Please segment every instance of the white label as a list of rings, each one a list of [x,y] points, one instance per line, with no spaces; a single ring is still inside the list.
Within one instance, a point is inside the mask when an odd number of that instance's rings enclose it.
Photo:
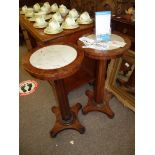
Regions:
[[[111,22],[111,11],[102,11],[100,12],[96,12],[95,15],[95,20],[96,24],[95,22],[96,36],[97,40],[101,40],[106,41],[110,40],[111,30],[110,24]]]

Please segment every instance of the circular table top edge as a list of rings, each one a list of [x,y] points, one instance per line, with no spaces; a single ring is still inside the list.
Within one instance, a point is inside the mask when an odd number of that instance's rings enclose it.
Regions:
[[[54,45],[65,45],[73,47],[77,52],[77,56],[74,61],[67,65],[63,67],[55,69],[40,69],[35,67],[31,65],[29,60],[32,54],[37,50],[44,47],[49,46],[49,45],[44,46],[35,48],[36,49],[32,49],[31,52],[29,52],[23,57],[22,62],[24,69],[29,72],[29,73],[37,78],[45,80],[56,80],[65,78],[70,76],[76,72],[79,68],[83,60],[84,56],[84,52],[77,46],[73,44],[67,44],[60,43],[56,44],[51,44]]]
[[[84,50],[85,55],[93,59],[102,60],[116,58],[122,55],[125,51],[129,49],[131,45],[131,40],[129,38],[122,34],[118,32],[114,32],[111,34],[115,34],[123,38],[126,43],[127,44],[123,47],[121,47],[114,49],[110,50],[106,50],[103,52],[102,50],[98,50],[89,48],[82,48],[82,46],[84,45],[79,39],[77,42],[78,46],[83,50]],[[86,36],[92,34],[90,33],[85,35],[83,36]]]

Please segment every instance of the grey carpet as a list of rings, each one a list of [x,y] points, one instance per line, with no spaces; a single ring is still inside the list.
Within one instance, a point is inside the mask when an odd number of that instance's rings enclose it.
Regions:
[[[21,58],[27,51],[26,47],[24,46],[19,48],[20,54],[20,63],[19,70],[20,82],[25,80],[34,79],[39,83],[39,88],[35,93],[25,96],[19,97],[20,119],[20,145],[19,143],[20,151],[20,155],[135,155],[135,114],[131,111],[125,107],[115,98],[110,101],[110,105],[116,116],[112,119],[109,119],[105,114],[97,112],[91,112],[86,115],[82,115],[81,110],[79,113],[79,119],[81,123],[86,127],[86,131],[83,135],[74,130],[66,130],[59,133],[56,138],[51,138],[49,132],[52,128],[55,121],[55,117],[51,110],[51,106],[57,105],[57,101],[55,97],[54,92],[52,88],[48,82],[36,79],[31,76],[22,68],[21,63]],[[92,87],[86,84],[68,94],[69,98],[70,105],[80,102],[83,106],[87,103],[87,98],[84,93],[86,89],[92,89]],[[74,144],[69,143],[73,140]]]

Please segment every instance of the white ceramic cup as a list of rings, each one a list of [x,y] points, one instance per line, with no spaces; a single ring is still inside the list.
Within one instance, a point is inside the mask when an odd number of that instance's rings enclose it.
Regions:
[[[80,16],[80,20],[83,22],[85,22],[90,21],[90,17],[88,12],[83,12]]]
[[[34,15],[33,8],[27,8],[26,11],[25,16],[28,17],[32,17]]]
[[[33,8],[28,8],[27,7],[26,12],[33,12]]]
[[[42,5],[48,9],[50,8],[50,6],[49,2],[46,2]]]
[[[54,3],[51,7],[51,11],[53,12],[57,12],[58,11],[58,7],[57,3]]]
[[[25,4],[22,8],[22,12],[25,14],[27,10],[27,6]]]
[[[44,11],[48,12],[47,13],[51,12],[51,8],[49,2],[45,2],[43,5]]]
[[[62,22],[63,20],[63,19],[60,13],[59,12],[55,12],[57,13],[53,14],[52,18],[55,20],[59,21],[57,22]]]
[[[59,11],[62,16],[66,16],[68,12],[68,11],[67,7],[62,4],[62,5],[59,6]]]
[[[40,26],[44,25],[46,22],[44,17],[42,16],[38,17],[37,16],[36,21],[37,25]]]
[[[73,9],[69,11],[69,16],[74,17],[72,18],[77,19],[79,15],[76,9]]]
[[[36,4],[34,4],[33,8],[35,12],[39,12],[40,10],[40,6],[37,2]]]
[[[47,12],[41,11],[37,13],[34,13],[34,15],[36,18],[42,16],[45,18],[46,14],[46,13]]]
[[[48,13],[49,9],[45,6],[42,6],[41,9],[42,12],[44,12]]]
[[[49,24],[48,28],[52,31],[55,31],[60,29],[60,25],[59,22],[53,19],[53,20],[50,21]]]
[[[65,20],[65,24],[68,26],[72,26],[76,25],[75,19],[72,17],[68,16]]]

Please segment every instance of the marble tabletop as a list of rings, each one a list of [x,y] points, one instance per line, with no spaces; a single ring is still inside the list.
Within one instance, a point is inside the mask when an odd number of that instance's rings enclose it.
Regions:
[[[99,49],[100,49],[100,47],[106,46],[106,49],[104,50],[111,50],[119,48],[117,47],[121,47],[125,46],[126,43],[125,43],[124,39],[120,36],[115,34],[111,34],[111,40],[106,42],[105,41],[101,42],[97,42],[96,39],[96,35],[94,34],[90,34],[92,35],[89,35],[86,37],[94,40],[94,44],[91,44],[92,48],[93,48],[96,49],[96,48]],[[89,46],[88,44],[89,48],[91,48],[90,46]],[[102,48],[101,49],[102,51]]]
[[[76,59],[77,55],[77,51],[73,47],[66,45],[51,45],[49,46],[48,46],[41,48],[33,53],[30,58],[30,64],[35,67],[41,69],[46,69],[44,70],[53,69],[57,69],[65,66],[71,63]]]

